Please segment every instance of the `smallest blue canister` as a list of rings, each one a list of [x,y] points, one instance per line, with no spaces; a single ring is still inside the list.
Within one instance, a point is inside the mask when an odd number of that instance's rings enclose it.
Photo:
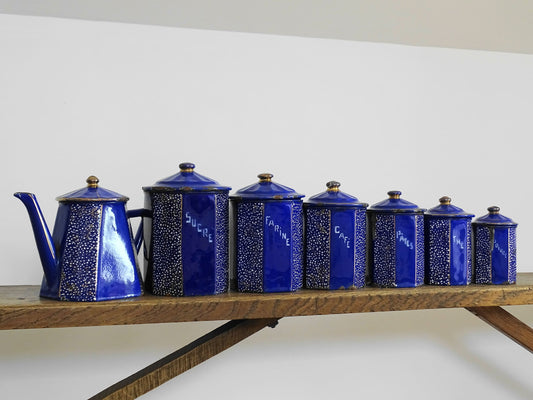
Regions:
[[[444,196],[439,199],[440,204],[430,209],[425,213],[426,263],[426,283],[433,285],[441,285],[450,286],[471,284],[472,278],[472,246],[471,221],[474,216],[451,204],[451,197]]]
[[[327,190],[310,198],[304,205],[304,210],[306,226],[305,237],[306,260],[305,269],[305,287],[311,289],[342,289],[359,288],[365,286],[366,262],[366,210],[368,204],[359,202],[357,198],[339,191],[340,183],[331,181],[326,184]]]
[[[509,218],[499,214],[500,208],[496,206],[488,207],[488,214],[478,218],[472,222],[474,235],[474,282],[478,284],[512,284],[516,283],[516,229],[518,224]]]
[[[415,287],[424,284],[424,214],[425,210],[410,202],[400,198],[401,191],[388,191],[389,198],[371,206],[368,210],[370,228],[369,263],[373,284],[382,287]]]

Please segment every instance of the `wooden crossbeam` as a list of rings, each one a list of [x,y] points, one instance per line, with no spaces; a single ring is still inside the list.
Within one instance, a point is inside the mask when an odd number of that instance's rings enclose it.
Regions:
[[[279,319],[254,319],[252,320],[233,320],[210,332],[186,346],[163,358],[106,389],[94,396],[89,400],[116,400],[133,399],[142,395],[225,350],[267,326],[274,327]]]
[[[485,307],[466,307],[466,309],[520,345],[531,352],[533,352],[533,329],[505,310],[498,306],[487,306]]]

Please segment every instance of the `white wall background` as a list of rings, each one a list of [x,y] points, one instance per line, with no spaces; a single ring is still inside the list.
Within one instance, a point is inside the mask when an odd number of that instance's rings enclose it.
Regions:
[[[237,189],[254,182],[259,172],[273,172],[275,180],[309,196],[325,189],[325,182],[334,178],[342,183],[342,189],[372,204],[384,199],[389,189],[402,189],[405,198],[427,208],[437,205],[439,196],[449,195],[457,205],[480,216],[493,204],[518,222],[518,272],[533,271],[533,230],[530,140],[533,124],[533,55],[528,55],[248,34],[5,15],[0,15],[0,169],[4,172],[0,205],[4,211],[1,249],[4,257],[0,285],[39,284],[42,272],[26,212],[11,193],[21,190],[36,192],[50,224],[58,207],[54,197],[85,185],[86,176],[96,174],[102,186],[130,196],[129,208],[142,207],[142,187],[177,172],[180,161],[195,161],[198,172]],[[194,396],[198,398],[295,398],[320,399],[326,396],[366,395],[375,398],[446,399],[450,398],[529,399],[533,396],[532,355],[463,310],[426,311],[283,319],[275,330],[268,329],[145,396],[154,399]],[[203,323],[14,331],[0,331],[0,385],[5,398],[86,398],[180,347],[221,323]],[[533,323],[533,311],[528,306],[508,308],[527,322]]]

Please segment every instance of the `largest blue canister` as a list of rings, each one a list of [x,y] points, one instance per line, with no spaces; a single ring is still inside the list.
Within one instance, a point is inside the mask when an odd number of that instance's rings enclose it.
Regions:
[[[373,205],[367,211],[369,216],[370,234],[369,258],[371,275],[373,283],[381,287],[414,287],[424,284],[424,209],[420,208],[415,204],[400,198],[401,191],[388,191],[389,198]]]
[[[147,290],[156,295],[179,296],[210,295],[228,291],[229,269],[229,201],[228,197],[230,188],[195,172],[193,163],[182,163],[178,173],[162,180],[151,186],[143,187],[145,194],[145,204],[144,233],[145,285]]]
[[[303,222],[302,195],[297,193],[292,189],[272,181],[273,175],[268,173],[258,174],[259,181],[240,190],[230,197],[235,220],[235,248],[237,289],[242,292],[282,292],[299,290],[303,285]]]

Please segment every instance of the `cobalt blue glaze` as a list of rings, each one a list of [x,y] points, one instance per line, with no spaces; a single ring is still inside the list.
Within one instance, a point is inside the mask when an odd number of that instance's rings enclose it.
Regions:
[[[98,179],[92,176],[87,179],[88,187],[67,194],[58,198],[59,206],[52,236],[50,234],[34,194],[18,192],[14,195],[22,200],[29,213],[44,270],[40,296],[69,301],[98,301],[140,296],[142,292],[141,276],[136,261],[136,250],[133,244],[132,234],[125,205],[128,198],[114,192],[98,187]]]
[[[311,197],[304,205],[306,227],[305,236],[305,287],[311,289],[340,289],[359,288],[365,286],[366,264],[366,208],[368,204],[359,202],[356,198],[340,191],[338,182],[331,181],[327,183],[327,191],[321,193]]]
[[[478,218],[472,222],[474,237],[474,282],[478,284],[512,284],[516,283],[516,233],[517,223],[499,213],[499,207],[494,206],[488,208],[489,214]]]
[[[450,286],[471,284],[472,279],[472,246],[471,221],[474,215],[465,212],[460,208],[450,204],[451,200],[449,197],[441,197],[439,205],[425,212],[426,258],[426,283],[434,285],[446,285]]]
[[[228,237],[229,233],[229,204],[228,195],[230,188],[219,184],[215,181],[194,172],[194,163],[181,163],[180,172],[168,178],[158,181],[155,185],[142,188],[145,192],[144,247],[145,280],[147,290],[156,295],[175,296],[191,296],[219,294],[228,291],[229,255]]]
[[[374,284],[383,287],[414,287],[424,284],[424,210],[414,204],[399,198],[402,192],[396,191],[389,191],[389,198],[368,208],[369,223],[370,227],[369,254],[370,275]]]
[[[260,181],[238,191],[230,197],[235,215],[236,268],[237,284],[237,289],[242,292],[282,292],[299,290],[303,285],[303,224],[302,195],[287,187],[271,181],[272,174],[259,174]]]

